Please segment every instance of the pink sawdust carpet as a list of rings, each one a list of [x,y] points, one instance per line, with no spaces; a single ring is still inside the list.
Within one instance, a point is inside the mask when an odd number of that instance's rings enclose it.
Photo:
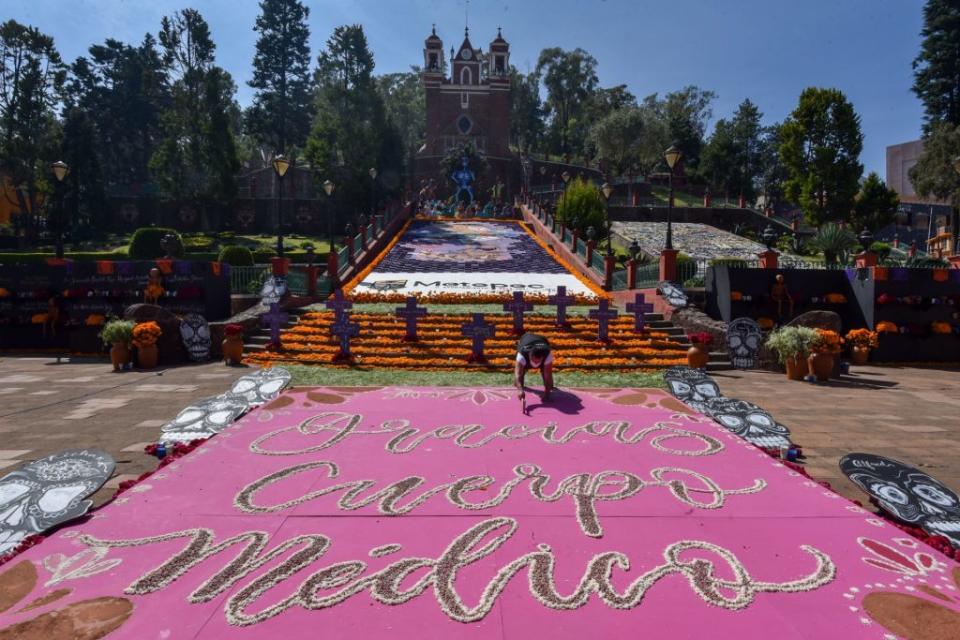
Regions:
[[[530,395],[530,416],[524,416],[511,389],[389,388],[305,388],[288,392],[97,511],[89,521],[63,529],[0,570],[0,638],[252,639],[345,638],[648,638],[827,639],[952,638],[958,633],[960,568],[891,526],[807,479],[656,390],[580,390],[561,392],[547,405]]]

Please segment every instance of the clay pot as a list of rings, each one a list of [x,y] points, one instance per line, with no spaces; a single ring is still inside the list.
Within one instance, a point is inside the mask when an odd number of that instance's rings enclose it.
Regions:
[[[807,359],[800,357],[789,357],[785,359],[786,376],[790,380],[803,380],[808,373],[809,372]]]
[[[811,373],[816,376],[817,381],[822,382],[828,381],[833,370],[834,358],[833,354],[818,352],[814,352],[808,358],[808,364]]]
[[[138,364],[141,369],[151,369],[157,366],[159,354],[159,352],[156,344],[138,347],[137,354]]]
[[[243,341],[242,336],[228,336],[221,342],[222,351],[225,363],[232,366],[236,366],[241,364],[243,353]]]
[[[702,345],[694,344],[688,350],[687,354],[688,366],[694,369],[704,369],[709,361],[709,353]]]
[[[851,360],[854,365],[862,366],[867,364],[870,352],[870,348],[865,346],[860,346],[854,345],[851,350]]]
[[[110,351],[110,356],[114,371],[121,371],[124,365],[131,361],[131,355],[129,345],[124,342],[114,342]]]

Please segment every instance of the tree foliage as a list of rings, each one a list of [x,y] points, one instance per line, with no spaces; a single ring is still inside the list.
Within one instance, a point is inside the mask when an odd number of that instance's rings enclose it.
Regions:
[[[582,150],[587,128],[587,106],[598,85],[596,58],[579,48],[569,51],[554,47],[541,50],[535,73],[541,78],[546,89],[545,114],[549,119],[547,133],[552,147],[562,154],[580,154]]]
[[[960,52],[960,5],[954,0],[928,0],[924,6],[921,50],[914,62],[914,82],[913,89],[924,105],[924,134],[929,135],[936,124],[947,123],[955,126],[960,125]]]
[[[309,45],[308,8],[299,0],[260,0],[260,13],[253,29],[259,34],[253,61],[253,77],[248,83],[256,92],[251,106],[244,115],[248,134],[262,147],[272,152],[287,153],[288,147],[302,148],[309,132],[313,110],[312,82],[310,70],[311,57]]]
[[[763,156],[765,148],[763,136],[764,130],[760,122],[762,115],[756,105],[746,98],[740,105],[730,120],[723,119],[719,120],[709,141],[704,148],[700,170],[714,189],[729,195],[742,195],[749,201],[754,201],[763,170]]]
[[[859,117],[851,104],[840,90],[810,87],[802,91],[798,106],[784,123],[781,130],[782,139],[780,154],[789,176],[785,185],[786,197],[800,204],[808,221],[815,225],[842,219],[851,212],[863,168],[859,161],[863,143]]]
[[[408,72],[385,74],[375,78],[377,90],[384,105],[387,119],[394,125],[401,140],[404,157],[412,156],[425,142],[426,118],[425,93],[420,68],[414,67]]]
[[[589,131],[588,142],[595,154],[595,159],[617,176],[632,173],[644,174],[652,170],[660,161],[664,150],[669,144],[668,131],[664,121],[647,107],[629,106],[612,111],[595,123]]]
[[[875,233],[893,222],[899,203],[899,197],[897,193],[888,187],[876,172],[871,172],[863,182],[855,202],[852,220],[855,230],[866,228]]]
[[[933,125],[924,140],[924,151],[909,172],[910,179],[917,193],[923,197],[933,197],[946,202],[952,202],[954,207],[960,207],[960,177],[952,166],[960,151],[960,126],[942,122]]]
[[[557,206],[557,217],[566,226],[577,231],[581,237],[587,237],[587,230],[592,227],[594,231],[596,240],[606,236],[606,210],[603,197],[596,185],[579,177],[570,181],[566,186]]]
[[[542,147],[542,137],[545,131],[544,118],[544,108],[540,96],[540,79],[537,73],[523,74],[511,65],[510,71],[511,99],[510,143],[522,153],[527,154]]]

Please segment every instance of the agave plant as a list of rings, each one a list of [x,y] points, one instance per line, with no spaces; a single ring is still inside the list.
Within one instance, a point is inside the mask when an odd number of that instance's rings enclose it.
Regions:
[[[811,244],[824,254],[826,264],[845,264],[849,261],[850,253],[857,247],[857,238],[851,231],[834,223],[826,223],[819,228],[817,233],[811,240]]]

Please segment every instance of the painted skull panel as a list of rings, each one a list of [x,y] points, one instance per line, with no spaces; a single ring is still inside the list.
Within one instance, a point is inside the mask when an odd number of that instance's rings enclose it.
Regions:
[[[722,396],[717,383],[703,371],[683,366],[669,367],[665,372],[664,377],[670,393],[675,397],[700,413],[706,413],[706,405],[709,400]]]
[[[161,441],[166,442],[187,442],[200,438],[208,438],[223,430],[248,411],[250,407],[245,398],[239,395],[228,395],[204,399],[185,408],[171,421],[162,427]]]
[[[741,317],[730,322],[727,331],[727,340],[728,354],[734,367],[738,369],[749,369],[756,367],[756,357],[762,343],[762,332],[756,321],[747,317]]]
[[[290,371],[282,367],[270,367],[239,378],[234,382],[229,392],[218,397],[221,397],[240,396],[252,407],[259,406],[276,398],[285,387],[289,385],[291,378]]]
[[[92,506],[92,501],[84,499],[99,489],[113,473],[115,464],[111,456],[104,451],[94,449],[90,450],[68,450],[34,461],[0,479],[0,556],[18,545],[26,537],[43,532],[51,527],[83,515]]]
[[[766,449],[777,449],[791,444],[789,438],[790,432],[788,428],[778,422],[766,411],[760,407],[748,401],[732,398],[721,397],[712,399],[706,403],[706,413],[723,427],[731,431],[754,445]]]
[[[663,281],[658,286],[659,293],[666,299],[668,303],[675,307],[685,307],[689,303],[686,295],[682,288],[675,284],[668,281]]]
[[[955,545],[960,545],[960,496],[942,483],[923,472],[896,460],[865,453],[852,453],[841,458],[839,465],[842,472],[853,482],[875,499],[881,508],[901,520],[921,528],[929,534],[945,536]]]
[[[180,325],[180,332],[190,360],[194,362],[205,361],[209,359],[211,347],[211,336],[209,326],[204,317],[198,314],[190,314],[183,318]]]

